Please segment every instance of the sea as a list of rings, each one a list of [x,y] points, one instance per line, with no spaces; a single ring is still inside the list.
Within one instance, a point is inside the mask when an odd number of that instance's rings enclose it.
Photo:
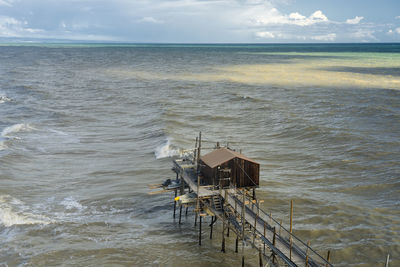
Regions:
[[[235,254],[235,237],[233,233],[226,241],[226,253],[221,252],[221,222],[215,225],[213,239],[209,240],[210,218],[203,223],[202,246],[198,246],[198,229],[194,227],[194,213],[192,209],[182,216],[182,224],[173,218],[174,193],[150,194],[149,184],[157,184],[174,177],[171,158],[194,148],[196,135],[202,133],[202,154],[209,153],[216,143],[233,148],[260,163],[260,186],[256,191],[261,207],[285,226],[289,225],[290,201],[294,203],[293,232],[325,258],[329,250],[333,266],[383,266],[389,254],[389,267],[400,265],[400,44],[91,44],[24,44],[0,44],[0,266],[239,266],[244,254],[246,266],[258,266],[258,252],[247,244]]]

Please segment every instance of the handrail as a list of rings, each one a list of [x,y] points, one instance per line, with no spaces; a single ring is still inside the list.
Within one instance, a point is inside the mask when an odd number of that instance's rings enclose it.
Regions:
[[[311,247],[306,244],[299,238],[282,226],[282,224],[277,221],[271,216],[261,209],[260,208],[258,203],[257,202],[256,206],[259,211],[261,211],[261,213],[265,215],[274,222],[278,225],[279,225],[281,229],[282,229],[288,234],[307,248],[315,254],[319,259],[323,261],[323,263],[327,266],[333,267],[334,266],[330,263],[317,252],[311,248]],[[229,195],[235,199],[235,201],[241,202],[240,199],[233,194],[228,191],[228,195]],[[236,193],[242,195],[243,193],[238,190],[235,190]],[[280,234],[276,234],[279,238],[284,239]],[[245,198],[247,198],[247,200],[252,201],[249,197],[245,195]],[[259,232],[257,229],[255,230],[258,232]]]

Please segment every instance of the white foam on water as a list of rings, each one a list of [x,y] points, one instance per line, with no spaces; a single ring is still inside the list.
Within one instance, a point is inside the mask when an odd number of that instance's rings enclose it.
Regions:
[[[16,136],[13,136],[13,134],[21,132],[28,132],[36,129],[30,125],[25,123],[21,123],[19,124],[15,124],[7,127],[3,129],[0,135],[0,151],[7,149],[9,147],[6,145],[6,141],[11,139],[15,140],[19,140],[22,139]]]
[[[43,215],[31,213],[29,206],[28,208],[21,200],[15,198],[8,195],[0,195],[0,224],[6,227],[10,227],[14,225],[27,225],[40,224],[45,225],[56,222]]]
[[[10,102],[12,100],[6,96],[2,95],[0,95],[0,104],[7,102]]]
[[[77,210],[81,211],[87,208],[81,204],[75,199],[72,197],[67,197],[63,199],[60,204],[64,206],[67,210]]]
[[[36,129],[28,124],[22,123],[18,124],[15,124],[7,127],[3,129],[2,133],[1,134],[2,137],[10,137],[11,134],[20,132],[24,132],[33,130],[37,130]]]
[[[8,148],[5,143],[6,139],[4,139],[0,137],[0,151],[4,150]]]
[[[155,153],[156,159],[166,158],[169,157],[178,156],[182,154],[182,151],[178,148],[173,147],[169,138],[168,138],[165,143],[161,145],[156,148]]]

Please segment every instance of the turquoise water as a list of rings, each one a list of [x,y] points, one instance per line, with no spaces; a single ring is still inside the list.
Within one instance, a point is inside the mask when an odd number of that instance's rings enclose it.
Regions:
[[[119,265],[206,266],[231,266],[240,263],[241,255],[234,253],[234,237],[228,240],[226,254],[220,253],[219,234],[212,241],[205,238],[202,247],[198,246],[193,214],[189,213],[180,226],[172,219],[173,195],[149,196],[147,185],[173,177],[169,156],[179,154],[182,149],[193,148],[195,135],[202,131],[206,147],[212,148],[216,141],[227,142],[261,164],[259,198],[264,200],[262,208],[287,225],[290,200],[294,200],[294,231],[323,255],[330,249],[334,266],[382,266],[389,252],[392,259],[391,266],[399,265],[400,249],[400,166],[398,162],[400,155],[400,44],[266,45],[91,44],[0,45],[0,265]],[[247,262],[257,267],[258,255],[249,246],[245,251]],[[209,233],[208,227],[204,227],[204,237]]]

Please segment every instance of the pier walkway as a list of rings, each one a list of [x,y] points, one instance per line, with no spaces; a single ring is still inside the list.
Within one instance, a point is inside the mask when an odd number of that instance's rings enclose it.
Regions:
[[[330,267],[334,266],[329,263],[329,252],[327,260],[311,248],[310,245],[305,243],[294,235],[291,231],[285,228],[277,221],[259,207],[259,201],[250,193],[252,188],[218,188],[201,184],[198,180],[198,176],[197,167],[192,162],[179,159],[175,159],[173,169],[177,175],[177,179],[184,181],[179,188],[175,189],[175,196],[179,191],[180,195],[185,194],[185,190],[193,192],[197,195],[197,202],[195,206],[196,216],[199,215],[201,226],[201,217],[207,215],[213,216],[211,227],[218,218],[223,224],[223,232],[231,230],[237,235],[236,246],[236,253],[238,250],[238,239],[242,240],[243,246],[249,242],[253,247],[259,251],[261,263],[261,256],[273,266],[306,266],[317,267],[319,266]],[[199,240],[199,244],[201,244],[201,227],[200,225]],[[223,251],[225,251],[224,245],[225,241],[223,241]],[[182,208],[180,208],[180,215],[181,217]]]

